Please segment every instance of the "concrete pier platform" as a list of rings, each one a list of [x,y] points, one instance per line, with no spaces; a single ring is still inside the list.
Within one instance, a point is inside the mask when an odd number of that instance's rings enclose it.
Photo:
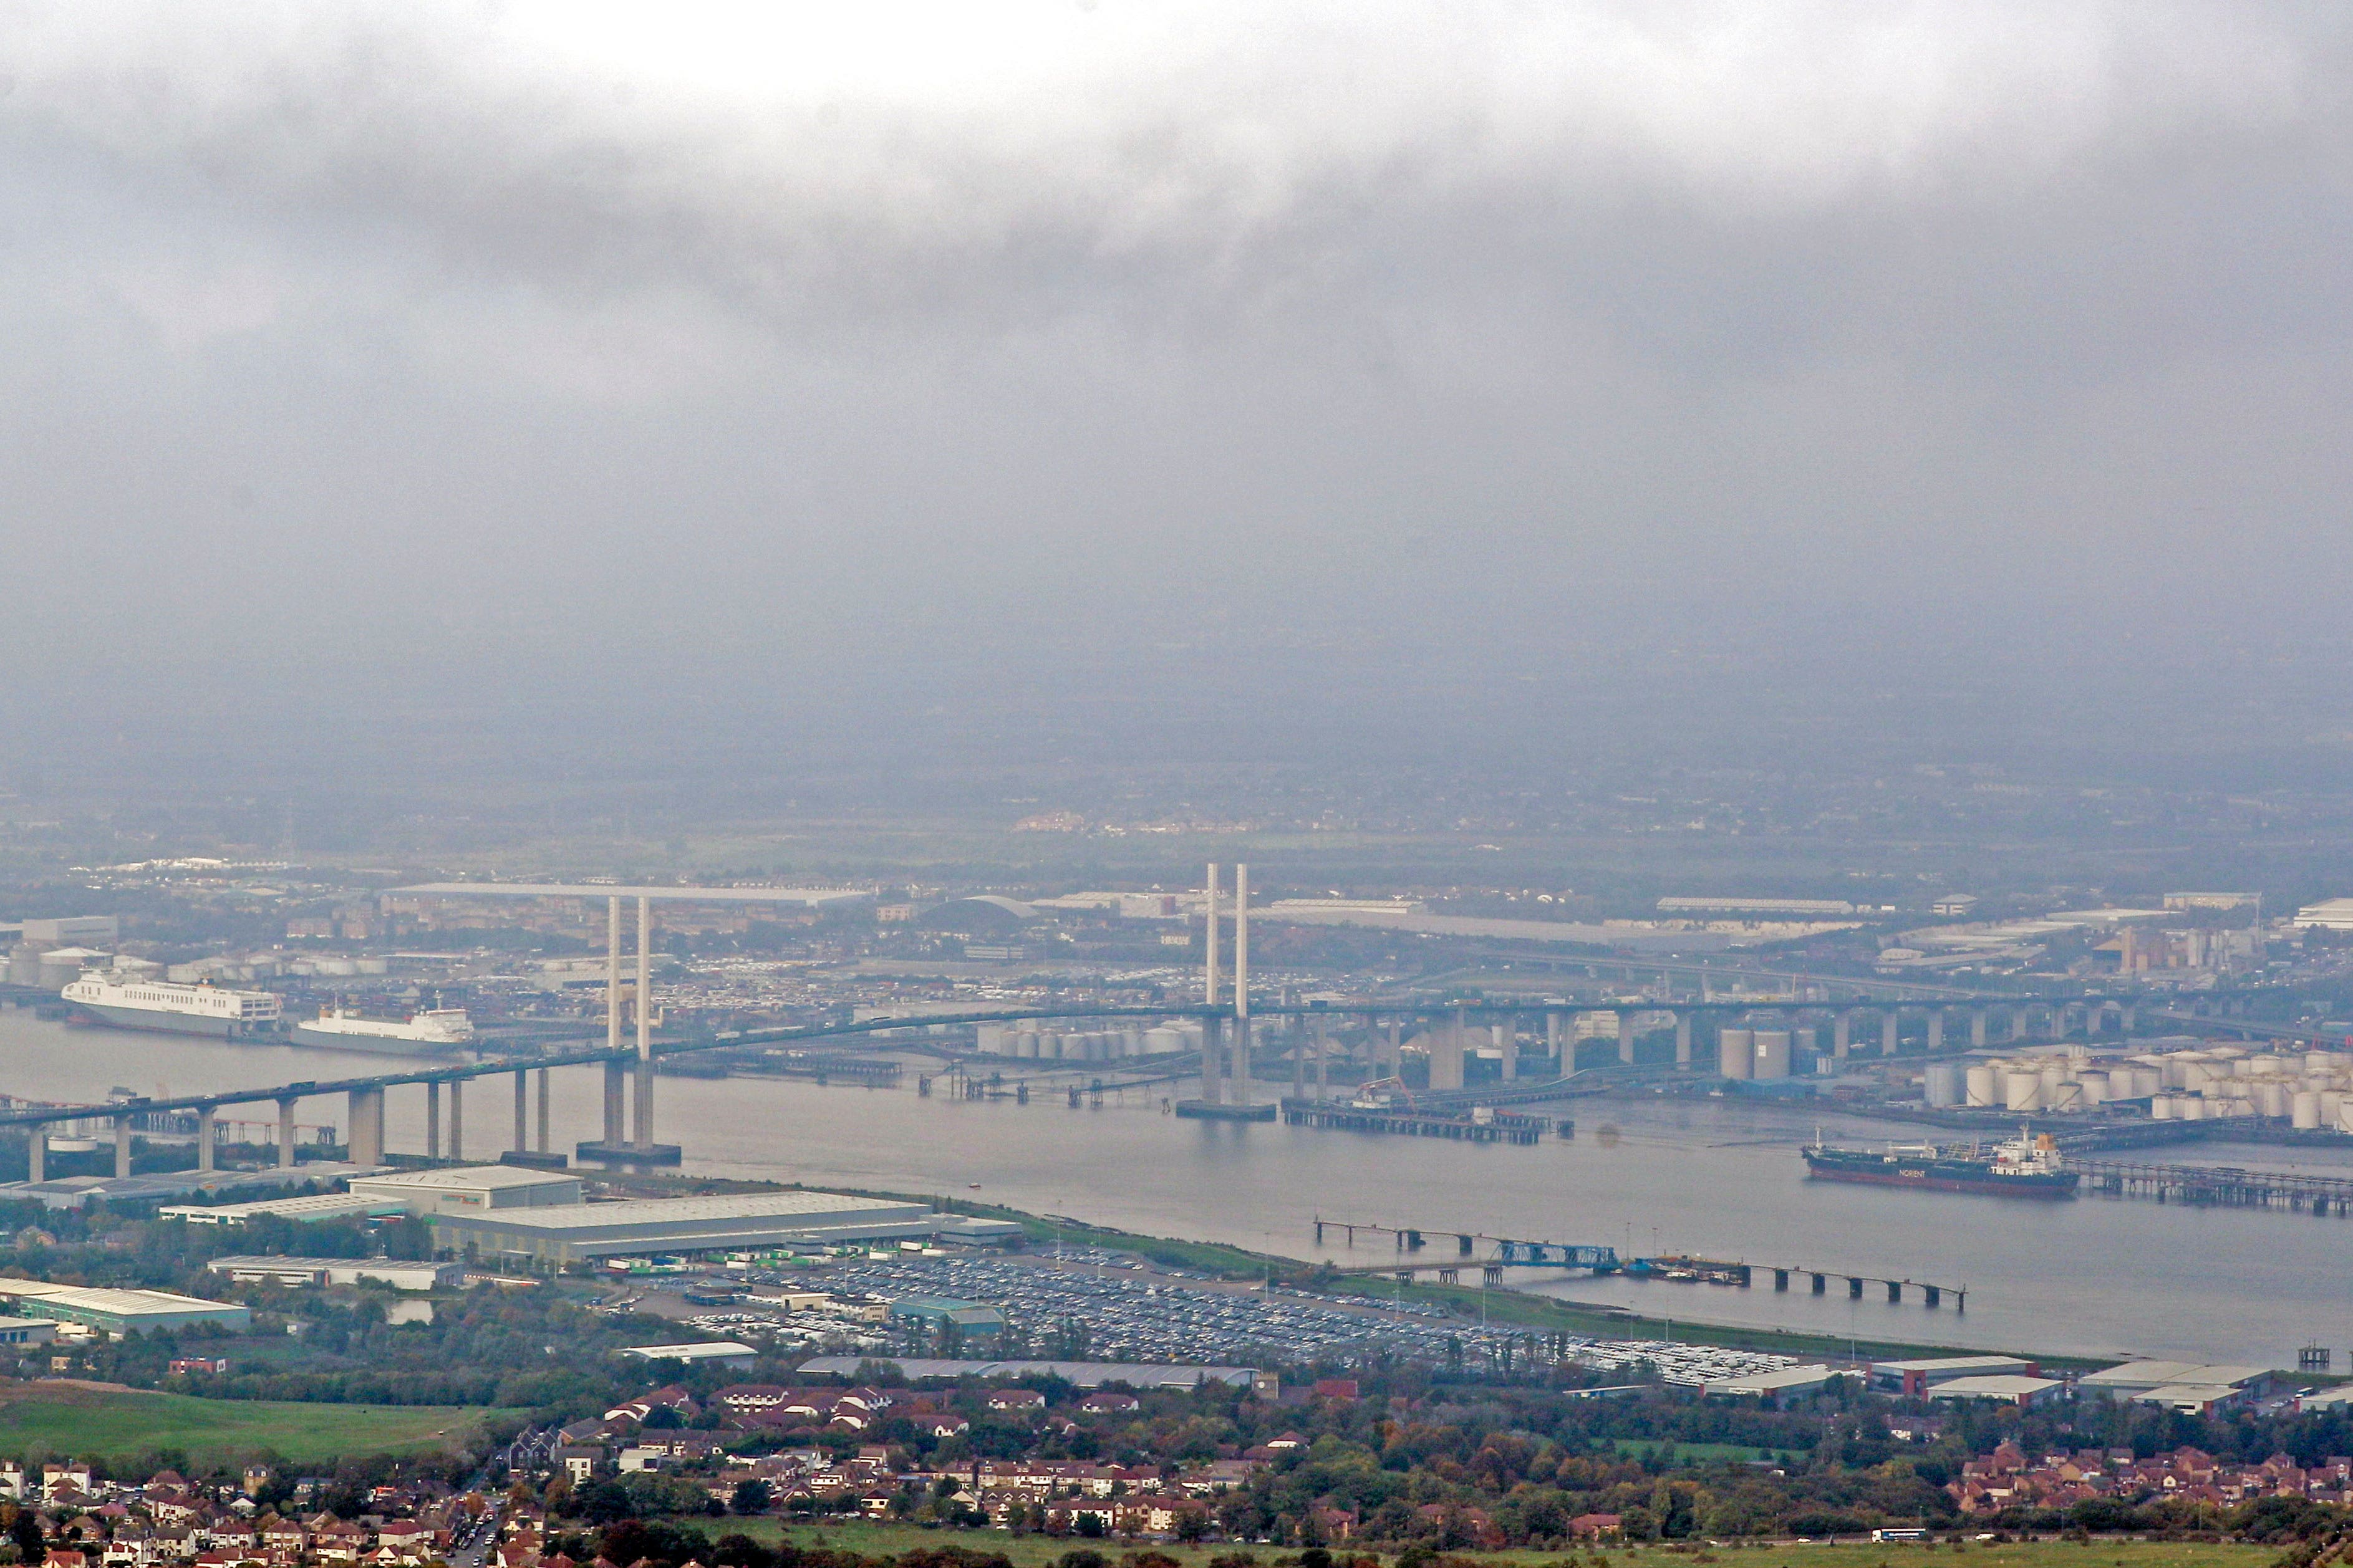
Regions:
[[[1196,1100],[1176,1102],[1173,1114],[1185,1118],[1253,1122],[1271,1122],[1278,1120],[1278,1107],[1272,1103],[1244,1105],[1212,1103]]]
[[[642,1149],[632,1143],[607,1143],[601,1140],[577,1143],[575,1156],[578,1161],[609,1164],[659,1165],[676,1166],[681,1163],[682,1152],[681,1145],[656,1143]]]

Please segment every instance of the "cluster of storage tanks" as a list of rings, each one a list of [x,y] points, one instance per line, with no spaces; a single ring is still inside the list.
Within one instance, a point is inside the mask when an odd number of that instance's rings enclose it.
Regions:
[[[1925,1099],[1934,1108],[1963,1105],[2023,1112],[2084,1112],[2116,1100],[2146,1100],[2155,1120],[2203,1120],[2237,1115],[2282,1119],[2296,1128],[2353,1131],[2353,1053],[2327,1051],[2279,1052],[2214,1047],[2094,1060],[2081,1047],[2069,1055],[1931,1064],[1926,1072]]]
[[[1202,1041],[1198,1024],[1093,1030],[1041,1029],[1019,1025],[992,1023],[978,1025],[976,1046],[980,1054],[1026,1059],[1080,1061],[1103,1061],[1198,1050]]]
[[[1758,1080],[1788,1078],[1791,1075],[1793,1056],[1811,1056],[1816,1047],[1816,1031],[1810,1028],[1770,1029],[1725,1028],[1718,1035],[1720,1076],[1734,1079]]]

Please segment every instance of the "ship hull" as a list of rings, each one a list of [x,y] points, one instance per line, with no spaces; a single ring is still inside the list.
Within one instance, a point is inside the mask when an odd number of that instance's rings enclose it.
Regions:
[[[1815,1179],[1926,1190],[2034,1199],[2063,1199],[2073,1195],[2080,1179],[2073,1172],[2000,1176],[1932,1166],[1874,1162],[1868,1163],[1824,1161],[1808,1156],[1809,1173]]]
[[[133,1008],[86,1002],[72,1003],[73,1017],[82,1022],[117,1028],[229,1039],[279,1039],[275,1027],[243,1021],[155,1009]]]
[[[400,1037],[318,1030],[311,1026],[298,1023],[289,1031],[291,1042],[311,1047],[385,1055],[433,1057],[448,1057],[465,1049],[468,1042],[429,1041]]]

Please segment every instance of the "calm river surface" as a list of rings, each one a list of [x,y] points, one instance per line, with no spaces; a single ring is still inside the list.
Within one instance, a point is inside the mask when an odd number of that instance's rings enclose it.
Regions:
[[[1795,1148],[1818,1124],[1815,1111],[1743,1100],[1577,1101],[1577,1138],[1521,1148],[1184,1121],[1161,1113],[1157,1094],[1075,1111],[1051,1092],[1025,1106],[921,1097],[909,1087],[886,1091],[778,1080],[662,1079],[659,1087],[660,1136],[686,1146],[689,1171],[965,1196],[1164,1236],[1220,1240],[1285,1255],[1375,1264],[1395,1255],[1388,1241],[1315,1247],[1314,1216],[1614,1246],[1967,1285],[1968,1312],[1847,1299],[1838,1279],[1828,1297],[1752,1289],[1573,1277],[1540,1288],[1651,1315],[2005,1349],[2140,1353],[2289,1365],[2299,1344],[2353,1345],[2353,1221],[2088,1198],[2053,1204],[1808,1183]],[[153,1094],[345,1077],[408,1065],[401,1058],[76,1028],[0,1011],[0,1090],[38,1099],[99,1100],[115,1084]],[[493,1159],[512,1137],[512,1079],[489,1079],[466,1094],[466,1150]],[[554,1134],[560,1148],[599,1133],[601,1074],[575,1068],[554,1076]],[[2353,1160],[2251,1145],[2197,1150],[2200,1162],[2353,1169]],[[423,1090],[407,1089],[389,1097],[387,1135],[396,1149],[422,1149]],[[1833,1116],[1821,1122],[1835,1140],[1917,1139],[1918,1130]],[[341,1098],[305,1102],[300,1121],[342,1122]]]

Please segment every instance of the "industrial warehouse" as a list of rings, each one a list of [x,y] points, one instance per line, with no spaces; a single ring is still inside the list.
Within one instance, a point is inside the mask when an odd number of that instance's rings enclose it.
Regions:
[[[639,1252],[687,1255],[754,1247],[831,1247],[939,1237],[966,1245],[1003,1241],[1020,1235],[1018,1225],[944,1215],[919,1203],[872,1199],[818,1192],[790,1192],[516,1207],[482,1212],[432,1212],[427,1215],[438,1247],[450,1252],[555,1266]]]
[[[0,1299],[24,1316],[79,1324],[116,1337],[128,1332],[185,1329],[207,1322],[235,1331],[244,1331],[251,1323],[248,1308],[151,1289],[83,1288],[28,1279],[0,1280]]]

